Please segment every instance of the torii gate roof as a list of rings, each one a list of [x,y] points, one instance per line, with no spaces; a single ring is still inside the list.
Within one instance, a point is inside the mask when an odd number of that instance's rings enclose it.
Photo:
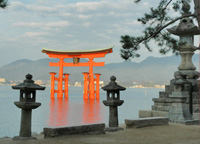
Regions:
[[[112,53],[112,50],[113,46],[111,47],[102,49],[90,50],[77,50],[73,51],[69,50],[71,51],[56,50],[52,50],[44,48],[43,48],[42,52],[48,54],[61,54],[72,55],[87,54],[103,53]]]

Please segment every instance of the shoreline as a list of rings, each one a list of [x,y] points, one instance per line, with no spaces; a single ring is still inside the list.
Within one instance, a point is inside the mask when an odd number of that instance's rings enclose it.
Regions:
[[[37,140],[19,141],[13,141],[12,138],[8,137],[4,137],[0,138],[0,143],[5,144],[48,144],[61,143],[70,144],[74,143],[81,144],[89,144],[87,143],[94,144],[114,144],[118,143],[123,144],[130,144],[137,143],[146,144],[144,143],[153,144],[161,144],[177,143],[186,144],[190,143],[195,144],[199,144],[200,140],[200,126],[188,126],[180,124],[170,123],[166,126],[156,126],[140,128],[125,129],[120,131],[114,132],[106,132],[106,134],[94,135],[70,135],[52,138],[44,139],[44,135],[43,134],[39,134],[33,133],[33,136],[37,137]],[[124,123],[122,126],[125,127]]]
[[[166,89],[164,88],[150,87],[126,87],[124,88],[138,89]],[[13,86],[15,85],[9,84],[0,84],[0,86]],[[74,87],[83,88],[83,86],[79,87],[80,86],[67,86],[70,87]],[[50,85],[49,85],[42,85],[40,86],[51,87]],[[100,88],[101,88],[101,87],[100,86]]]

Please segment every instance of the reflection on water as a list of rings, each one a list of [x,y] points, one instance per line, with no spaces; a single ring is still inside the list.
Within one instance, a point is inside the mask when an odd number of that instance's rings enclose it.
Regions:
[[[84,100],[83,107],[83,121],[84,125],[86,123],[96,123],[100,121],[101,121],[100,112],[100,101],[98,100]]]
[[[69,94],[69,100],[63,99],[60,100],[56,99],[49,99],[49,95],[50,87],[47,87],[47,90],[37,92],[37,101],[42,103],[42,106],[37,109],[33,110],[32,121],[32,132],[40,133],[44,127],[50,127],[79,125],[87,123],[104,123],[108,124],[109,120],[108,121],[109,113],[109,108],[103,105],[102,100],[106,99],[105,95],[105,91],[100,90],[101,94],[101,100],[97,101],[83,101],[82,94],[82,88],[76,87],[70,87],[71,92]],[[8,136],[11,137],[16,136],[19,132],[21,111],[13,103],[19,100],[17,96],[19,95],[18,91],[12,90],[10,86],[0,86],[0,137]],[[158,94],[161,89],[146,89],[147,93],[145,98],[145,89],[133,89],[127,88],[127,90],[121,93],[121,99],[124,100],[124,104],[118,108],[118,112],[119,122],[120,124],[124,123],[124,119],[133,119],[138,118],[138,111],[150,109],[153,104],[152,98],[158,98]]]
[[[75,102],[67,99],[51,99],[50,102],[50,108],[48,125],[52,127],[57,127],[73,125],[81,124],[94,123],[104,122],[105,121],[105,117],[101,112],[101,101],[99,100],[84,100],[80,103]]]
[[[50,102],[50,110],[49,121],[48,125],[50,126],[57,127],[67,125],[67,119],[69,106],[68,103],[69,102],[68,99],[51,99]]]

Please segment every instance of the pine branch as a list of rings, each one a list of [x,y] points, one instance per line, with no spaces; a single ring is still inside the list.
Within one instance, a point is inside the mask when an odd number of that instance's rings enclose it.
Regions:
[[[145,37],[137,42],[138,44],[136,45],[138,45],[144,41],[146,41],[151,38],[154,37],[156,37],[157,33],[158,34],[164,29],[170,25],[183,18],[188,17],[192,17],[190,16],[196,17],[196,15],[192,14],[187,14],[189,15],[185,15],[177,18],[173,20],[161,27],[154,33],[150,34],[149,36]]]
[[[0,8],[5,9],[8,5],[8,1],[6,0],[0,0]]]
[[[192,14],[188,11],[189,12],[185,12],[186,9],[181,8],[180,6],[191,2],[193,0],[177,0],[173,2],[173,0],[160,0],[160,1],[159,5],[155,8],[150,8],[150,12],[149,13],[145,13],[143,17],[142,18],[138,18],[138,21],[147,26],[143,32],[143,36],[136,37],[132,36],[132,37],[125,35],[127,36],[121,36],[121,40],[122,46],[121,55],[123,59],[128,60],[137,56],[140,57],[138,56],[140,55],[135,52],[140,48],[141,43],[142,44],[150,51],[152,51],[152,50],[148,44],[152,39],[155,40],[156,44],[160,47],[160,53],[164,54],[170,51],[171,51],[176,54],[178,54],[178,48],[184,43],[181,43],[176,39],[173,38],[169,32],[164,31],[167,27],[179,20],[188,17],[193,17],[197,19],[198,20],[200,16],[199,6],[200,2],[200,0],[194,0],[195,3],[196,1],[195,8],[195,12],[196,13]],[[176,12],[184,13],[185,14],[177,18],[172,19],[167,13],[171,10],[167,8],[172,4],[172,9]],[[135,0],[135,3],[139,3],[143,0]],[[164,33],[161,32],[163,31]]]
[[[200,1],[198,0],[193,0],[194,2],[194,11],[195,9],[194,13],[196,16],[199,27],[200,29]]]
[[[159,32],[160,34],[160,30],[161,31],[165,28],[179,20],[186,17],[191,17],[191,16],[196,18],[196,15],[192,14],[188,14],[183,16],[182,16],[175,19],[171,21],[163,26],[156,32],[152,35],[149,37],[155,37]]]

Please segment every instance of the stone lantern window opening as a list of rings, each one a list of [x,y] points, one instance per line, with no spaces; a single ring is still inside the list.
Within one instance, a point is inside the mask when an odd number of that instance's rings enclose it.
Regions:
[[[30,91],[20,90],[20,102],[35,102],[36,100],[36,93],[34,89],[34,91]]]
[[[107,100],[120,100],[120,92],[118,91],[107,91]]]
[[[120,100],[119,91],[115,91],[114,93],[113,91],[114,95],[113,99]]]
[[[20,100],[18,101],[23,101],[24,98],[25,100],[25,93],[22,91],[20,91]]]
[[[183,35],[185,36],[180,36],[180,42],[185,43],[188,45],[193,45],[194,43],[194,36],[192,35]]]

